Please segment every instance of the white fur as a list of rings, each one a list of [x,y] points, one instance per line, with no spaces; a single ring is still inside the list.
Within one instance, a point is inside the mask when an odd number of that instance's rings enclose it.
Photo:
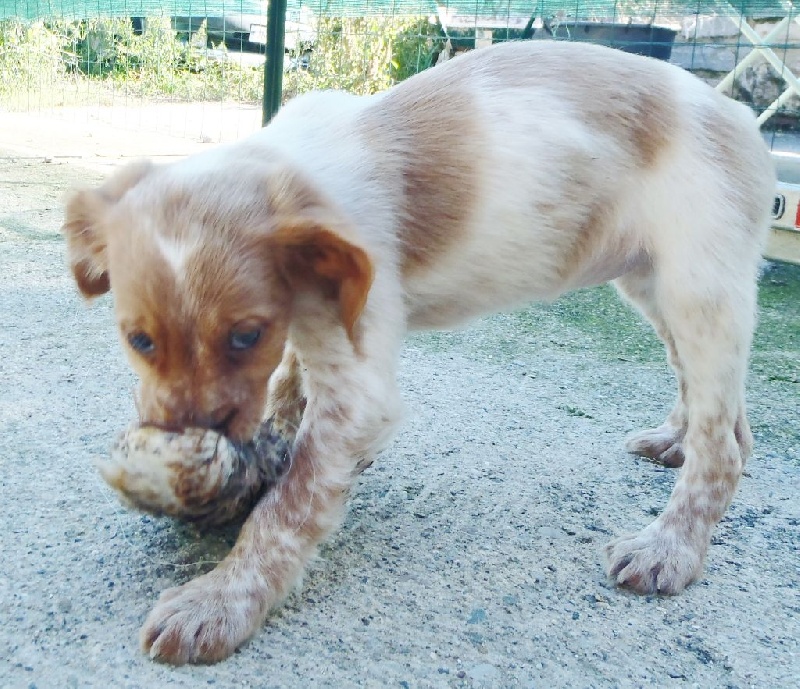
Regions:
[[[369,254],[376,272],[354,347],[341,323],[338,304],[307,291],[295,297],[285,359],[273,378],[268,408],[279,427],[297,432],[292,471],[256,508],[230,557],[213,573],[170,592],[148,617],[142,639],[152,655],[176,662],[219,659],[233,651],[292,587],[323,537],[340,523],[349,485],[392,434],[402,415],[395,375],[402,338],[409,328],[445,327],[535,299],[552,299],[569,289],[611,281],[646,315],[664,341],[679,382],[679,396],[666,424],[631,438],[629,449],[683,466],[667,509],[650,527],[607,546],[608,570],[617,582],[641,592],[675,593],[700,576],[712,531],[732,497],[753,441],[745,418],[744,379],[755,314],[755,279],[774,186],[774,173],[752,114],[674,66],[588,45],[529,42],[477,51],[425,72],[387,93],[367,98],[320,92],[290,102],[269,126],[247,140],[177,164],[171,174],[187,189],[199,173],[236,176],[244,159],[264,178],[286,168],[301,175],[328,202],[331,216],[346,219],[351,238]],[[410,265],[402,240],[412,211],[403,205],[409,160],[420,170],[433,169],[435,185],[457,178],[475,186],[468,209],[439,246],[431,244],[429,260]],[[437,208],[459,213],[445,192],[430,209],[433,233]],[[211,646],[200,647],[194,637],[199,627],[214,635]],[[168,247],[163,253],[178,270],[185,255]],[[442,112],[440,120],[419,114],[431,103]],[[452,127],[464,125],[469,142],[453,137]],[[628,102],[640,121],[614,109]],[[418,160],[424,151],[439,151],[442,159]]]
[[[195,245],[186,241],[176,241],[175,238],[157,233],[154,238],[155,244],[159,249],[163,257],[172,270],[177,281],[181,281],[185,275],[186,265],[195,247]]]

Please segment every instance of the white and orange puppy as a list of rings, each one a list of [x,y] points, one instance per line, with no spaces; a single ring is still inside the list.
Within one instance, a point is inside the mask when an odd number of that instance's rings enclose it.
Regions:
[[[265,129],[246,139],[166,166],[137,164],[124,169],[98,189],[77,191],[68,202],[65,224],[71,266],[81,292],[89,297],[113,290],[117,321],[141,384],[138,403],[142,421],[165,427],[208,426],[238,441],[251,438],[266,413],[286,432],[296,432],[292,466],[255,507],[229,556],[211,572],[163,594],[143,626],[141,644],[152,657],[174,663],[220,661],[253,634],[297,581],[318,545],[340,522],[354,477],[389,440],[402,415],[395,375],[401,344],[408,329],[452,327],[477,316],[609,280],[646,315],[662,338],[678,380],[679,397],[664,425],[631,437],[628,449],[682,468],[665,511],[641,532],[615,539],[606,549],[609,573],[618,583],[643,593],[677,593],[701,575],[712,532],[732,498],[753,442],[745,415],[744,380],[755,317],[756,277],[775,184],[771,162],[750,112],[674,66],[610,49],[549,41],[506,44],[465,54],[371,98],[321,92],[293,100]]]

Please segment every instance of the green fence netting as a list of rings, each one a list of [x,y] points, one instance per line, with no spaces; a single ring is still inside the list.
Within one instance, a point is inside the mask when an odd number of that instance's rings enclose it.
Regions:
[[[735,78],[725,80],[725,93],[751,105],[759,113],[769,113],[769,126],[797,126],[800,99],[787,90],[786,73],[800,73],[800,23],[794,21],[800,10],[787,0],[427,0],[286,0],[285,52],[272,57],[269,86],[283,83],[283,91],[270,98],[273,103],[312,89],[337,88],[364,94],[382,90],[458,51],[520,37],[591,40],[669,60],[715,84],[736,68]],[[264,62],[268,2],[255,0],[0,0],[0,109],[72,107],[90,103],[104,107],[130,107],[131,102],[230,102],[259,105],[264,98]],[[660,31],[641,31],[635,39],[621,31],[609,38],[594,31],[596,24],[655,27]],[[763,52],[768,46],[779,60],[748,59],[740,70],[736,66],[754,50]],[[753,46],[753,31],[760,36],[773,32],[767,45]]]
[[[691,15],[743,15],[749,17],[780,17],[794,10],[792,3],[779,0],[742,0],[728,3],[723,0],[675,1],[643,0],[572,0],[455,0],[438,2],[428,0],[288,0],[288,11],[299,12],[304,6],[318,16],[357,17],[382,16],[419,16],[437,13],[440,7],[465,16],[494,17],[554,16],[559,15],[575,18],[602,18],[620,16],[659,17],[677,17]],[[156,0],[37,0],[28,1],[3,0],[0,4],[0,19],[40,19],[44,18],[81,19],[104,17],[149,16],[213,16],[231,13],[266,15],[268,3],[255,0],[233,0],[217,2],[182,0],[163,2]]]
[[[267,3],[249,0],[222,2],[195,2],[184,0],[172,2],[163,2],[156,0],[38,0],[22,2],[15,0],[3,0],[0,4],[0,19],[16,18],[25,19],[82,19],[104,17],[153,16],[168,15],[205,15],[210,16],[231,12],[254,14],[265,14]]]

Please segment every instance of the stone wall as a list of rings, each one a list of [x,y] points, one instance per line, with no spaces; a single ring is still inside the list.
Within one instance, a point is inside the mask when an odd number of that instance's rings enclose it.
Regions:
[[[681,20],[679,24],[673,26],[678,32],[670,61],[694,73],[715,86],[740,61],[754,49],[750,41],[739,32],[739,20],[722,16],[690,16]],[[738,76],[730,95],[753,106],[759,112],[764,110],[787,88],[787,84],[773,67],[763,59],[759,59],[752,65],[744,68]],[[800,24],[792,22],[784,33],[772,41],[772,49],[793,73],[800,77]],[[766,123],[767,127],[774,126],[800,128],[800,98],[794,96]],[[780,19],[759,19],[748,22],[760,37],[764,37],[777,25]]]

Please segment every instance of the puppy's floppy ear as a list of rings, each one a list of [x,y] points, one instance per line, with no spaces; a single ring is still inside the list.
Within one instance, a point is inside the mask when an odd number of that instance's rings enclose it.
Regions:
[[[331,295],[338,298],[343,324],[350,340],[356,345],[356,325],[366,303],[374,275],[373,264],[367,252],[344,234],[311,218],[295,217],[278,223],[277,229],[271,234],[270,239],[284,276],[292,286],[313,282]]]
[[[349,224],[335,204],[324,196],[311,180],[287,166],[282,167],[270,177],[267,204],[272,229],[269,235],[270,251],[276,257],[279,271],[293,289],[308,288],[319,290],[328,297],[338,299],[342,322],[351,342],[358,349],[356,325],[366,303],[374,275],[373,261],[354,235]]]
[[[65,211],[65,219],[61,229],[65,235],[67,242],[69,264],[81,293],[86,297],[94,297],[107,292],[110,287],[107,253],[107,230],[103,222],[111,208],[148,173],[152,166],[148,161],[139,161],[128,165],[116,173],[101,186],[95,189],[84,189],[73,191],[67,199]]]

